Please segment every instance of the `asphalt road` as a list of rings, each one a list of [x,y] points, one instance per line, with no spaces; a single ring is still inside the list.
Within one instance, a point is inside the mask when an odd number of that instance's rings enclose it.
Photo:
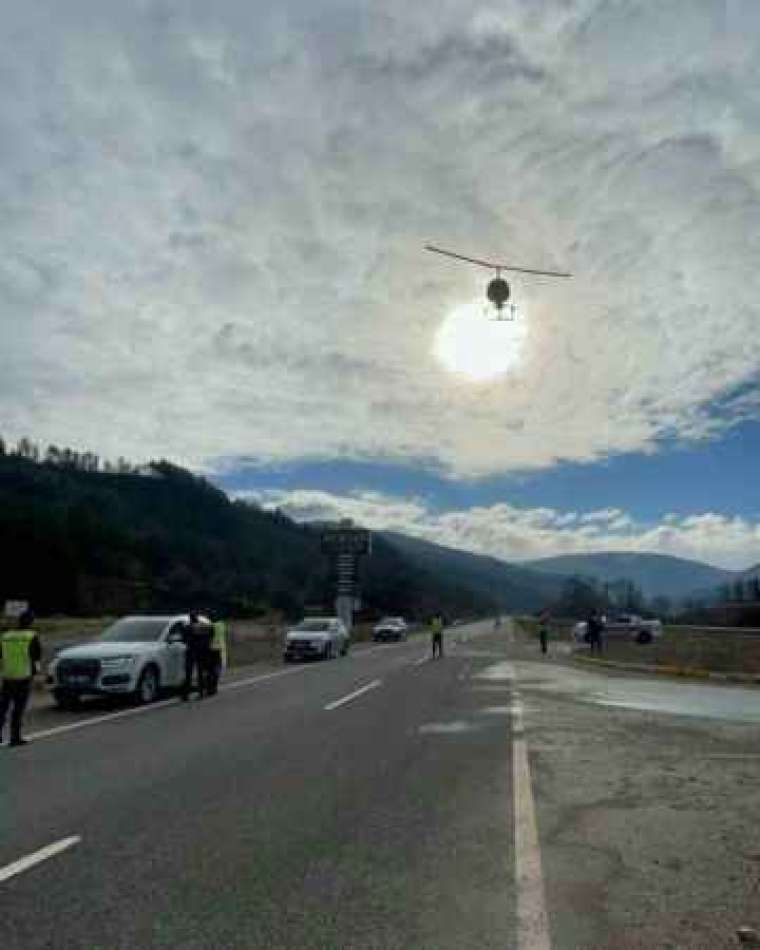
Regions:
[[[25,749],[0,751],[0,944],[5,950],[147,948],[458,948],[715,948],[739,946],[734,932],[742,925],[760,927],[760,808],[758,804],[760,692],[609,676],[570,669],[563,657],[542,659],[507,628],[496,634],[485,625],[448,632],[458,642],[442,661],[430,661],[422,640],[358,652],[344,660],[261,672],[239,680],[214,699],[125,712],[63,732],[51,712],[35,711],[28,728],[39,737]],[[60,853],[38,852],[60,842]],[[29,869],[17,861],[40,859]]]

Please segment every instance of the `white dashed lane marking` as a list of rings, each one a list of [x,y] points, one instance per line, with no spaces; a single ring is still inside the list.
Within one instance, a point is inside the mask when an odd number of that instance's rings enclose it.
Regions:
[[[3,883],[11,878],[28,870],[48,859],[55,856],[81,842],[81,836],[71,836],[55,842],[0,869],[0,883]]]
[[[324,707],[325,711],[331,711],[340,707],[358,697],[380,686],[382,682],[381,680],[374,680],[368,684],[345,696],[329,704]]]

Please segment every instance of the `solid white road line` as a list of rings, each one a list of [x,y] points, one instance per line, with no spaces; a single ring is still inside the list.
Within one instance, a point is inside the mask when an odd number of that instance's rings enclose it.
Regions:
[[[222,684],[219,688],[220,692],[232,690],[243,687],[253,685],[260,682],[281,677],[303,671],[307,667],[301,667],[277,671],[269,673],[232,681],[228,683]]]
[[[43,739],[100,724],[150,712],[172,705],[180,705],[181,701],[177,698],[171,698],[142,706],[123,710],[74,722],[26,735],[29,740]],[[220,685],[220,692],[253,685],[260,682],[296,673],[307,668],[302,667],[278,671],[238,680]]]
[[[517,888],[517,950],[551,950],[550,933],[541,863],[540,849],[532,790],[527,748],[524,732],[522,700],[515,691],[512,705],[513,721],[513,801],[515,832],[515,876]]]
[[[417,660],[412,664],[415,668],[416,667],[420,666],[429,661],[429,657],[430,656],[426,655]]]
[[[381,680],[375,680],[370,683],[351,693],[329,704],[324,707],[325,711],[331,711],[347,703],[365,693],[380,686],[382,682]]]
[[[0,869],[0,884],[73,846],[81,841],[81,836],[72,836],[63,839],[18,860]]]
[[[25,735],[28,740],[38,740],[74,731],[107,722],[153,711],[180,702],[175,699],[169,699],[142,706],[124,710],[70,723]]]

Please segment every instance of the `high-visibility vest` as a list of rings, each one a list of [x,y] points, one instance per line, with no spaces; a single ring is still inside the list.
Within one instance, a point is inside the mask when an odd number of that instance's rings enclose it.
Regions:
[[[0,643],[2,658],[2,674],[5,679],[20,680],[30,678],[33,674],[33,667],[30,655],[30,646],[36,635],[32,630],[25,629],[7,631],[2,637]]]
[[[443,629],[443,620],[439,617],[434,617],[431,622],[431,629],[434,634],[438,634],[442,633]]]
[[[222,621],[216,621],[213,625],[213,633],[211,645],[211,649],[220,652],[224,664],[226,664],[226,624]]]

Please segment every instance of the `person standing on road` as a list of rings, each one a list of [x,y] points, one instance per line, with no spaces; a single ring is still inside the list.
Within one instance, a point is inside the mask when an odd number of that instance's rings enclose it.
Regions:
[[[602,649],[602,624],[596,609],[592,609],[587,620],[587,631],[586,635],[589,643],[591,653],[596,651],[601,653]]]
[[[550,613],[548,609],[543,609],[538,616],[538,628],[540,644],[542,654],[546,655],[548,651],[548,630],[551,617]]]
[[[430,623],[432,639],[432,656],[434,657],[443,658],[443,637],[444,623],[442,614],[438,613],[433,616]]]
[[[208,659],[207,684],[209,695],[215,695],[218,690],[218,685],[222,670],[226,665],[226,623],[218,617],[212,624],[212,635]]]
[[[6,632],[0,640],[0,648],[2,660],[2,687],[0,687],[0,742],[2,742],[2,735],[7,714],[10,708],[10,747],[26,745],[26,741],[21,736],[21,727],[23,716],[29,697],[33,678],[41,658],[41,647],[38,635],[31,629],[34,622],[34,614],[29,610],[25,610],[19,618],[17,627]]]
[[[184,642],[186,647],[185,660],[185,678],[181,693],[182,700],[187,701],[193,688],[194,673],[197,678],[197,690],[199,698],[203,698],[207,690],[210,648],[212,633],[210,625],[201,621],[197,612],[193,611],[189,615],[189,621],[185,630]]]

